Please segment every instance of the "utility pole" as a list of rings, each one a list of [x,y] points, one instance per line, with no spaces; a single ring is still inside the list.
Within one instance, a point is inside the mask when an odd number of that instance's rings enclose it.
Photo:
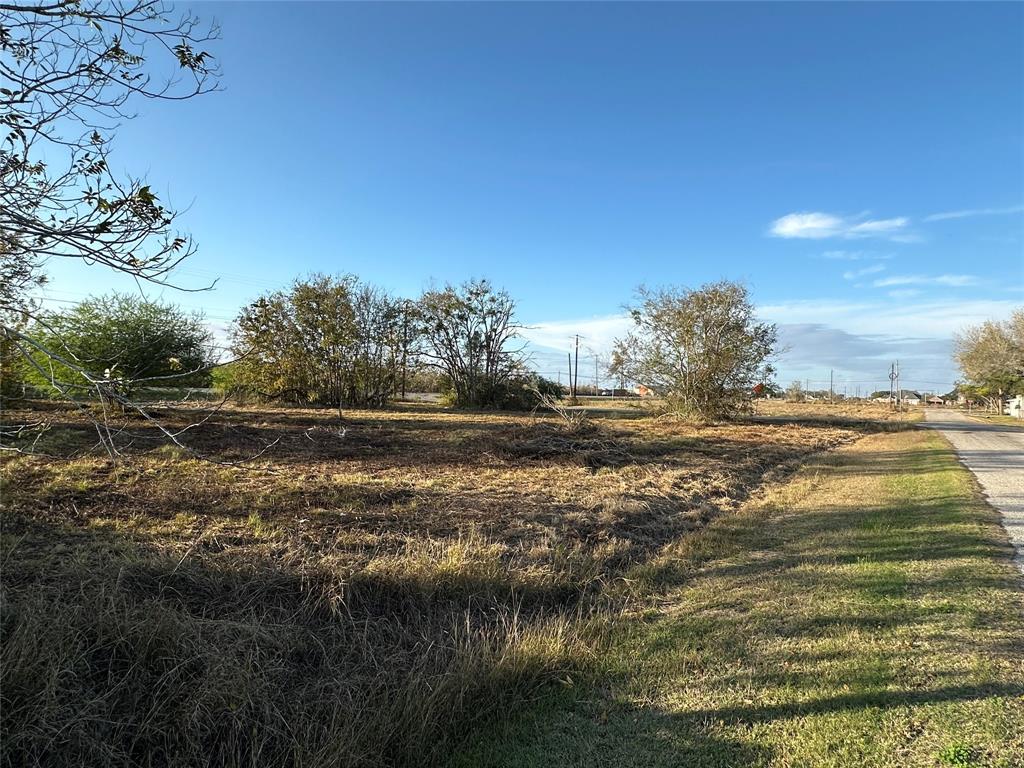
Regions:
[[[568,369],[568,377],[570,393],[570,398],[575,398],[575,387],[573,382],[572,369],[572,354],[570,351],[568,354],[569,361],[568,359],[569,366]]]
[[[897,410],[902,412],[902,392],[899,377],[900,377],[899,370],[899,363],[897,359],[895,363],[895,371],[896,377],[895,381],[896,385],[896,392]]]
[[[829,400],[830,404],[834,404],[834,373],[833,369],[830,369],[830,379],[829,396]]]
[[[402,354],[402,368],[401,395],[403,402],[406,397],[407,367],[408,335],[408,313],[409,311],[407,303],[403,307]]]
[[[577,395],[578,381],[578,362],[579,340],[579,335],[577,333],[575,339],[575,370],[574,374],[573,397],[574,399]]]
[[[594,392],[595,396],[600,395],[599,380],[599,360],[597,355],[595,352],[594,361],[595,369],[594,388]]]

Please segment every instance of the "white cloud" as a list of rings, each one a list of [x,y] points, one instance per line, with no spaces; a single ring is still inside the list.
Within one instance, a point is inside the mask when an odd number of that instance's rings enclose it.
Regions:
[[[900,275],[877,279],[872,283],[876,287],[885,287],[907,285],[935,285],[949,287],[961,287],[977,285],[980,281],[976,276],[968,275],[945,274],[936,276],[914,275]]]
[[[614,315],[576,320],[541,322],[528,325],[520,334],[532,344],[552,349],[570,350],[574,342],[575,335],[579,333],[581,347],[604,351],[610,350],[615,338],[624,336],[634,325],[632,318],[625,313]]]
[[[825,213],[812,212],[808,213],[794,213],[786,215],[772,222],[770,231],[773,236],[785,238],[804,238],[817,239],[837,236],[843,230],[843,220],[838,217]]]
[[[596,377],[602,387],[612,383],[604,369],[615,339],[624,336],[634,325],[632,318],[624,313],[576,320],[538,322],[529,324],[520,333],[527,342],[526,349],[530,367],[545,377],[564,383],[568,381],[568,364],[567,353],[573,350],[576,333],[580,334],[580,344],[578,373],[581,381],[590,384]]]
[[[937,339],[948,338],[968,325],[975,325],[989,319],[1005,319],[1021,302],[1007,299],[962,301],[949,299],[911,303],[891,303],[880,301],[805,300],[758,306],[758,315],[771,322],[784,323],[817,323],[840,328],[856,334],[923,337]]]
[[[778,359],[779,381],[784,385],[795,378],[810,378],[815,388],[827,387],[829,369],[835,369],[837,382],[852,395],[856,386],[864,393],[888,387],[886,376],[890,361],[900,359],[907,387],[947,391],[958,375],[951,357],[951,336],[965,327],[991,319],[1005,319],[1020,304],[1019,300],[939,300],[911,302],[909,292],[898,301],[873,301],[807,300],[758,305],[757,312],[762,320],[779,324],[780,346],[785,348]],[[580,380],[589,382],[594,376],[594,359],[589,350],[607,354],[615,337],[624,335],[633,326],[630,316],[623,314],[572,321],[540,322],[523,332],[529,341],[535,368],[548,376],[566,381],[567,357],[574,333],[581,333]],[[601,373],[603,384],[609,380]]]
[[[985,320],[1006,318],[1020,304],[1020,300],[1008,299],[963,301],[952,299],[921,301],[914,303],[892,303],[881,300],[837,300],[821,299],[757,305],[758,316],[766,321],[782,324],[820,324],[844,329],[854,334],[911,336],[933,338],[947,338],[967,325],[979,324]],[[624,313],[585,319],[531,323],[521,334],[533,345],[566,352],[571,350],[575,333],[580,333],[581,346],[604,352],[611,350],[615,338],[624,336],[634,325],[629,315]]]
[[[847,280],[853,280],[870,274],[874,274],[885,270],[886,269],[885,265],[877,264],[855,270],[849,270],[843,273],[843,278]]]
[[[905,217],[897,217],[893,218],[880,220],[870,220],[862,222],[853,226],[849,229],[849,233],[854,236],[861,235],[869,235],[890,233],[905,228],[910,221]]]
[[[759,306],[759,316],[778,324],[780,337],[789,348],[779,358],[779,381],[784,385],[796,377],[827,381],[829,368],[835,368],[837,380],[849,381],[851,387],[886,389],[885,377],[890,360],[900,359],[906,378],[906,387],[945,391],[959,376],[952,358],[952,335],[966,327],[991,319],[1005,319],[1020,303],[1012,300],[940,301],[899,301],[855,302],[823,300],[807,300]]]
[[[867,251],[858,251],[830,250],[822,253],[821,258],[832,260],[852,261],[873,260],[889,260],[893,258],[893,254]]]
[[[981,216],[1010,214],[1024,212],[1024,205],[1011,206],[1013,207],[999,208],[968,209],[938,213],[924,217],[924,221],[931,222],[970,217]]]
[[[769,231],[770,235],[783,238],[814,239],[839,238],[844,239],[879,238],[907,242],[911,242],[920,238],[916,235],[907,232],[906,228],[910,222],[907,217],[896,217],[885,219],[866,219],[864,213],[854,217],[847,217],[821,212],[799,212],[785,215],[772,222]]]

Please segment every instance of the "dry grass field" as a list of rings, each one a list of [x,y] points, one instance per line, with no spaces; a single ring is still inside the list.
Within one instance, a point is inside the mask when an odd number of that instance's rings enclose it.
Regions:
[[[440,763],[477,726],[592,666],[617,618],[650,596],[651,581],[636,579],[659,555],[792,471],[809,457],[886,426],[858,417],[697,426],[654,417],[599,413],[577,428],[555,417],[455,412],[427,405],[376,412],[348,412],[340,428],[336,412],[292,409],[227,409],[186,435],[206,459],[241,460],[277,440],[272,449],[245,470],[191,458],[140,423],[118,425],[134,441],[125,460],[114,466],[95,451],[93,427],[72,410],[50,410],[51,429],[35,447],[50,456],[5,455],[2,461],[2,677],[3,758],[5,765],[420,765]],[[8,422],[27,421],[39,414],[7,410]],[[167,424],[185,424],[190,415],[167,410]]]
[[[783,400],[762,400],[755,403],[755,411],[757,415],[766,419],[796,419],[806,422],[820,421],[840,423],[861,420],[868,420],[889,423],[913,423],[921,420],[925,410],[923,406],[904,406],[903,411],[895,411],[888,404],[865,401],[839,401],[831,404],[825,401],[794,403]]]
[[[203,460],[171,447],[143,422],[118,424],[132,446],[116,466],[96,451],[93,427],[76,412],[49,405],[3,414],[10,424],[46,416],[52,425],[31,456],[7,454],[1,459],[2,543],[2,758],[4,765],[442,765],[541,765],[549,763],[672,764],[682,754],[711,765],[866,764],[921,764],[1003,765],[1024,735],[1006,730],[1021,680],[1006,671],[1019,662],[1019,597],[997,525],[938,436],[905,431],[920,413],[895,414],[883,406],[770,403],[744,424],[693,425],[655,416],[647,410],[587,407],[589,418],[576,426],[555,416],[459,412],[428,405],[344,414],[312,409],[230,408],[186,434]],[[165,423],[184,427],[196,415],[166,408]],[[245,469],[216,463],[246,459],[273,445]],[[888,737],[913,730],[913,747]]]

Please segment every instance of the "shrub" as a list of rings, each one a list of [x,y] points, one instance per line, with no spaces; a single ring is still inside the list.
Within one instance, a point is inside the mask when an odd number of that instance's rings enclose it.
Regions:
[[[443,290],[426,292],[418,306],[423,357],[450,380],[454,405],[462,407],[491,408],[511,407],[520,400],[520,391],[525,383],[521,356],[507,347],[516,336],[519,328],[514,319],[515,303],[506,291],[497,291],[485,280],[469,281],[459,287],[448,286]]]
[[[754,387],[773,371],[768,364],[776,341],[776,326],[757,322],[747,289],[739,283],[723,281],[694,290],[674,287],[639,290],[639,304],[630,309],[636,328],[624,338],[617,340],[611,372],[637,382],[661,394],[672,411],[704,419],[722,418],[749,408]]]
[[[22,366],[28,383],[56,395],[77,394],[88,395],[95,390],[94,382],[104,382],[126,395],[139,386],[206,386],[210,383],[213,360],[209,345],[210,336],[201,315],[186,312],[175,305],[148,300],[132,295],[113,293],[105,296],[89,298],[69,310],[49,313],[25,332],[34,344]]]
[[[242,310],[233,329],[232,350],[240,359],[231,372],[237,387],[266,397],[330,405],[383,406],[396,391],[403,365],[407,364],[413,331],[410,309],[406,303],[350,275],[338,277],[315,275],[305,280],[296,280],[289,290],[268,294]]]

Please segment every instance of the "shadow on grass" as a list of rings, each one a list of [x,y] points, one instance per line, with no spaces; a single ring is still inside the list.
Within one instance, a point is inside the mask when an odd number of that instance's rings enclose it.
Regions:
[[[163,552],[108,532],[74,534],[36,524],[31,531],[4,531],[3,608],[0,624],[3,705],[0,721],[4,765],[191,765],[416,766],[438,764],[473,726],[515,708],[566,669],[587,666],[587,612],[565,608],[582,597],[559,586],[507,580],[500,571],[444,570],[427,563],[411,564],[408,574],[332,571],[315,559],[291,560],[248,552],[219,556]]]
[[[525,716],[514,720],[503,729],[500,742],[472,741],[468,749],[455,755],[448,765],[452,768],[495,768],[514,765],[518,768],[537,768],[591,766],[602,768],[686,768],[692,766],[750,767],[768,765],[775,752],[772,748],[736,738],[710,726],[652,706],[640,708],[613,701],[580,700],[557,695],[544,700]]]
[[[7,763],[136,765],[145,755],[166,754],[169,762],[208,759],[225,766],[257,761],[288,765],[298,754],[309,765],[438,765],[478,728],[494,727],[567,671],[586,673],[592,661],[584,637],[591,612],[600,608],[600,583],[534,583],[511,579],[507,569],[329,572],[311,562],[249,552],[171,556],[115,533],[82,532],[75,535],[39,522],[13,531],[5,518],[5,535],[25,537],[5,556],[3,638],[5,660],[3,733]],[[676,712],[606,700],[577,702],[576,732],[558,735],[558,747],[595,765],[686,765],[689,759],[750,766],[769,760],[772,751],[717,732],[709,723],[754,723],[850,709],[1011,695],[1021,690],[1009,685],[956,685],[956,679],[924,691],[887,690],[819,697],[790,704],[740,704]],[[728,660],[754,652],[731,625],[751,607],[722,595],[711,612],[667,621],[643,648],[651,656],[691,644],[717,653],[725,665],[718,679],[729,683]],[[886,631],[927,621],[943,611],[979,611],[972,621],[997,626],[1001,617],[974,606],[926,609],[909,604],[855,614],[823,613],[801,622],[781,616],[771,631],[779,637],[824,637],[853,630]],[[814,578],[792,566],[801,562],[800,548],[779,558],[758,558],[739,570],[722,570],[712,561],[699,570],[670,572],[667,587],[715,577],[755,583],[771,576],[796,593],[813,587]],[[809,670],[780,672],[767,659],[755,685],[813,690],[820,677],[816,664],[846,662],[842,650],[813,660]],[[848,508],[828,517],[792,518],[793,534],[824,525],[855,530],[870,510]],[[909,531],[949,522],[951,504],[920,504],[906,520]],[[957,586],[965,592],[1006,586],[989,572],[967,570]],[[998,557],[1000,548],[968,536],[951,557]],[[524,751],[518,764],[544,765],[543,739]],[[866,539],[850,546],[851,563],[872,555],[878,546]],[[732,532],[742,542],[761,538],[753,519]],[[604,678],[616,686],[628,685],[631,669]],[[854,674],[846,681],[857,691],[864,683]],[[655,556],[651,546],[633,564]]]

